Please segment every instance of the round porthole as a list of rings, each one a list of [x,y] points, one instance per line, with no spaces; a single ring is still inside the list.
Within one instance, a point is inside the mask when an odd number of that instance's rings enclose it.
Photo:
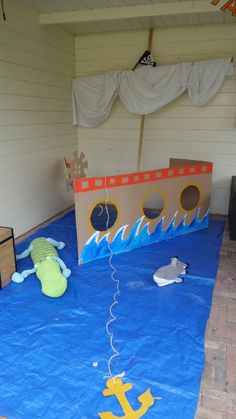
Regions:
[[[163,209],[164,205],[164,199],[162,195],[160,193],[156,192],[152,192],[152,193],[148,195],[144,202],[143,209],[144,215],[151,220],[156,218],[159,217],[159,216]]]
[[[190,211],[194,209],[198,204],[200,199],[200,192],[198,188],[194,185],[189,185],[183,190],[181,194],[180,201],[182,208],[186,211]]]
[[[114,203],[110,202],[100,201],[102,202],[97,203],[95,207],[93,209],[91,213],[90,219],[92,227],[96,230],[99,231],[105,231],[111,228],[115,223],[117,219],[118,213],[118,211]]]

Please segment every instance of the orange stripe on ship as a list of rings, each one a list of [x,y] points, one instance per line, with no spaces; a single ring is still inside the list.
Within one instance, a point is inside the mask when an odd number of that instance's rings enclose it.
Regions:
[[[75,193],[91,191],[100,189],[117,187],[148,182],[157,181],[163,179],[168,179],[185,176],[196,175],[202,175],[212,172],[212,163],[202,163],[200,164],[174,167],[135,173],[124,174],[112,176],[100,177],[86,178],[74,179],[73,184]]]

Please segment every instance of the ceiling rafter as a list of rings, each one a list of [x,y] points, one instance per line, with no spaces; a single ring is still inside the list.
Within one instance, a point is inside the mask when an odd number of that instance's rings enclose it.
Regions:
[[[210,13],[214,14],[220,11],[220,5],[213,6],[209,0],[199,0],[192,2],[164,3],[135,6],[127,6],[106,8],[87,10],[82,10],[67,12],[41,13],[39,17],[40,24],[48,25],[55,24],[78,23],[84,23],[104,21],[136,18],[149,17],[153,17],[174,16],[183,14],[187,15],[199,13]]]

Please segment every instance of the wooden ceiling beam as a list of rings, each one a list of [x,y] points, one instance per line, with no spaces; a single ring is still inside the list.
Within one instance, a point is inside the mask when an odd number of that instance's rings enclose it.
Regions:
[[[198,13],[217,13],[220,9],[220,5],[213,6],[210,0],[199,0],[191,2],[183,2],[155,4],[135,6],[128,6],[105,8],[99,9],[85,10],[66,12],[44,13],[39,16],[40,24],[48,25],[55,24],[78,23],[95,22],[112,20],[115,21],[121,19],[128,19],[146,17],[153,17],[185,14],[186,15]]]

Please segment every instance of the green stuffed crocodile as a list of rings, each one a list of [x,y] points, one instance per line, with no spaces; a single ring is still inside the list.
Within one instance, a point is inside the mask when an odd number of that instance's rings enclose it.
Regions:
[[[59,258],[56,248],[63,249],[65,245],[63,242],[58,242],[50,238],[35,238],[30,244],[29,248],[20,254],[16,256],[16,260],[23,259],[30,255],[34,264],[34,268],[26,270],[21,273],[15,272],[12,277],[12,281],[18,283],[23,282],[26,277],[35,272],[41,284],[42,293],[49,297],[57,298],[63,295],[67,287],[67,278],[70,276],[71,272],[66,266],[64,262]]]

